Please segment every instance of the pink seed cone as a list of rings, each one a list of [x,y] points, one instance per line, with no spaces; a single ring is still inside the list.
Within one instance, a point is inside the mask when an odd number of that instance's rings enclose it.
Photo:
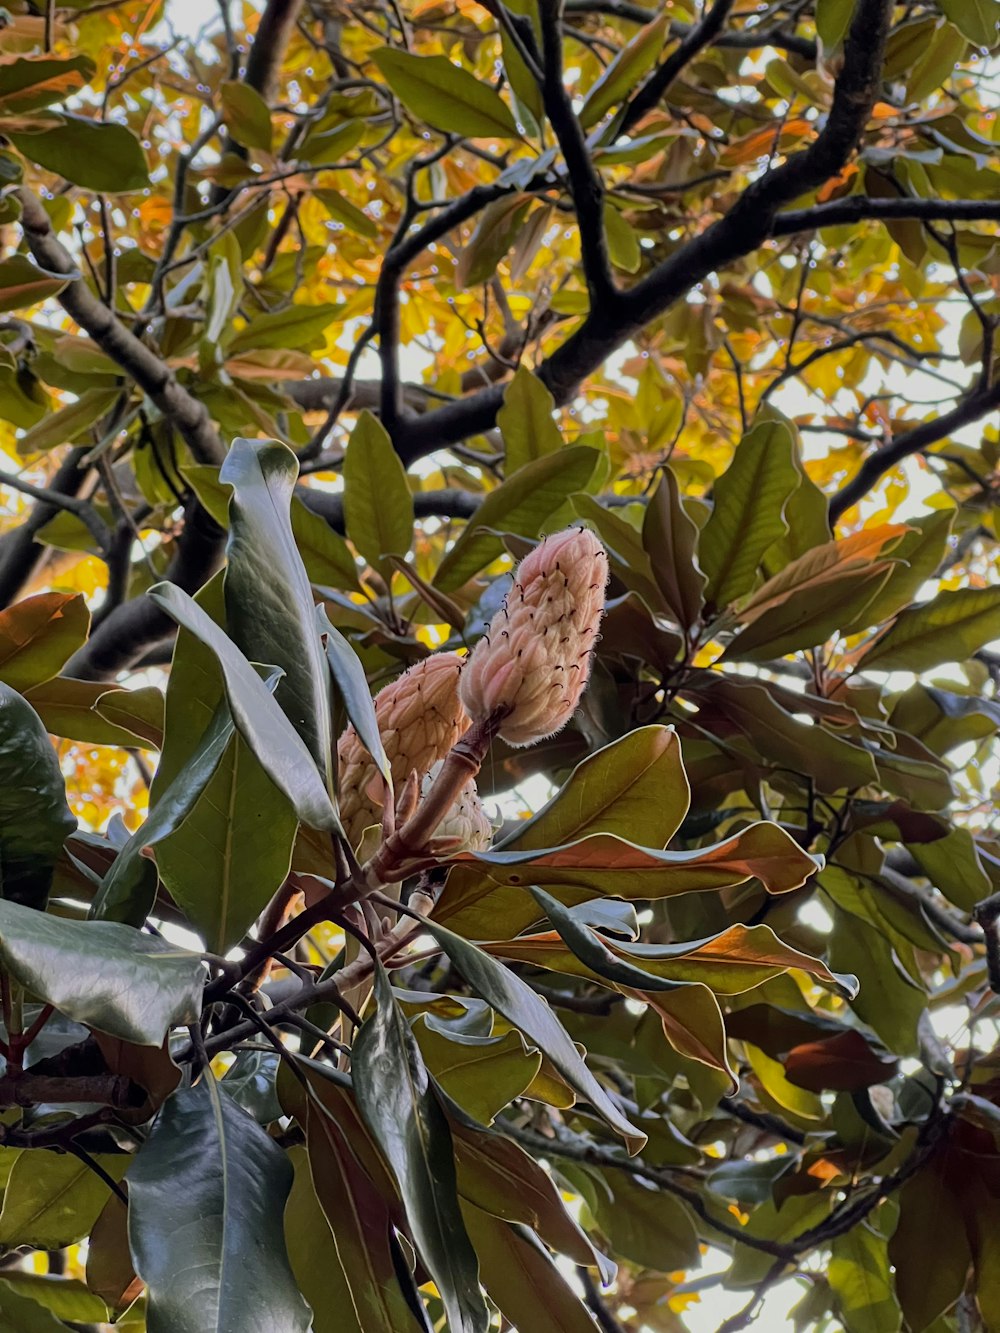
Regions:
[[[381,691],[375,699],[375,714],[391,770],[394,789],[397,793],[413,770],[422,778],[436,762],[444,757],[471,724],[457,693],[463,661],[454,653],[442,653],[421,660]],[[382,783],[377,769],[351,725],[338,740],[341,818],[349,840],[356,848],[366,827],[382,821]]]
[[[513,586],[466,664],[461,680],[460,697],[476,723],[505,711],[509,712],[497,734],[512,746],[527,746],[554,734],[568,722],[576,708],[589,676],[592,652],[603,612],[608,572],[607,556],[600,542],[589,530],[574,527],[548,537],[525,558],[515,571]]]

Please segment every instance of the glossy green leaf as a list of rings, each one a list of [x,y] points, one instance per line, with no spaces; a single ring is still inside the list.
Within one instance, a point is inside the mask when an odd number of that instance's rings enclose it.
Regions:
[[[83,596],[57,593],[43,593],[19,601],[0,613],[0,681],[23,693],[55,676],[67,660],[86,640],[90,624],[90,614]]]
[[[600,459],[598,451],[585,446],[571,446],[530,461],[486,496],[440,564],[434,584],[445,591],[455,591],[504,551],[502,541],[496,534],[481,529],[506,531],[534,538],[547,518],[571,494],[585,488]]]
[[[155,731],[162,733],[163,698],[159,691],[151,687],[140,690],[109,690],[105,682],[77,680],[69,677],[57,676],[26,691],[25,697],[38,714],[48,732],[58,737],[95,745],[156,749],[158,740]],[[142,696],[137,700],[145,717],[131,712],[133,696]],[[158,708],[160,719],[159,728],[149,726],[154,708]],[[120,724],[111,717],[123,719]],[[141,732],[130,727],[142,728]]]
[[[3,1195],[3,1206],[0,1212],[0,1243],[7,1247],[29,1245],[47,1249],[59,1249],[86,1237],[110,1195],[109,1187],[87,1164],[74,1155],[40,1149],[21,1154],[14,1164]],[[102,1154],[97,1160],[100,1166],[115,1180],[121,1179],[130,1161],[127,1157]]]
[[[594,125],[615,105],[626,100],[656,63],[669,30],[669,15],[665,12],[640,29],[619,51],[589,90],[578,113],[581,126],[586,129]]]
[[[413,541],[413,500],[407,483],[405,470],[384,427],[369,412],[362,412],[351,435],[345,454],[343,470],[344,488],[344,510],[347,534],[358,551],[371,565],[387,574],[384,558],[391,554],[405,556]]]
[[[699,559],[707,577],[706,598],[722,608],[751,590],[759,565],[767,549],[788,530],[783,508],[799,483],[792,430],[784,419],[772,414],[757,421],[737,446],[732,462],[715,484],[712,511],[699,540]]]
[[[325,1229],[336,1247],[335,1268],[323,1274],[325,1289],[318,1314],[339,1320],[335,1333],[416,1333],[417,1323],[402,1290],[393,1258],[392,1224],[401,1220],[395,1193],[380,1161],[376,1169],[377,1181],[367,1172],[368,1152],[376,1151],[359,1116],[356,1103],[335,1091],[333,1097],[324,1076],[307,1071],[309,1098],[296,1108],[296,1118],[306,1126],[310,1177]]]
[[[234,440],[218,478],[233,488],[224,590],[228,635],[250,660],[276,665],[283,673],[274,696],[309,750],[319,772],[330,788],[332,726],[327,668],[318,631],[310,583],[296,545],[290,519],[290,507],[299,467],[293,452],[278,441]]]
[[[93,900],[89,916],[94,919],[119,921],[138,928],[143,924],[155,898],[156,878],[153,865],[142,853],[173,834],[190,814],[211,780],[235,731],[227,708],[220,703],[208,728],[203,734],[189,763],[155,799],[148,817],[119,852]],[[178,903],[191,915],[191,903],[182,901],[187,882],[182,876],[175,887],[181,894]],[[196,913],[191,919],[196,928],[201,924]],[[218,947],[213,943],[206,946],[214,950]]]
[[[512,194],[493,201],[482,211],[475,231],[461,252],[456,272],[456,282],[461,287],[477,286],[489,280],[496,273],[497,267],[512,247],[533,200],[531,196]]]
[[[67,836],[77,827],[68,805],[58,758],[39,717],[28,702],[10,686],[0,683],[0,894],[7,902],[43,907],[51,883],[52,871]]]
[[[463,1217],[478,1256],[482,1281],[491,1298],[515,1328],[529,1329],[534,1333],[593,1333],[595,1326],[591,1315],[570,1287],[547,1251],[527,1228],[512,1225],[467,1203],[463,1208]]]
[[[71,1320],[81,1322],[106,1322],[109,1312],[104,1301],[88,1289],[84,1282],[74,1277],[47,1275],[15,1270],[6,1272],[0,1283],[5,1299],[13,1296],[30,1301],[60,1320]],[[13,1330],[7,1330],[0,1324],[1,1333],[13,1333]],[[31,1333],[30,1323],[25,1326],[25,1333]]]
[[[1000,39],[1000,3],[996,0],[938,0],[938,6],[948,19],[971,41],[980,47],[993,49]]]
[[[66,274],[47,271],[37,265],[25,254],[14,254],[0,261],[0,314],[32,305],[57,294],[79,274],[74,273]],[[20,421],[15,424],[28,424]]]
[[[121,395],[119,387],[108,388],[100,387],[86,390],[73,402],[48,416],[25,432],[17,441],[18,454],[26,458],[75,441],[81,437],[110,410]]]
[[[272,145],[272,129],[270,111],[267,104],[255,89],[243,80],[224,80],[218,89],[224,121],[233,139],[248,148],[270,152]]]
[[[665,846],[675,834],[689,808],[690,791],[676,734],[670,727],[652,726],[637,729],[584,759],[557,793],[533,818],[520,823],[496,849],[552,848],[598,832],[638,838],[647,846]]]
[[[326,656],[330,675],[342,701],[348,719],[355,729],[362,743],[390,786],[392,782],[391,769],[379,729],[372,698],[363,666],[348,640],[333,626],[323,607],[317,610],[319,632],[324,636]]]
[[[706,580],[698,562],[698,529],[684,507],[675,475],[669,467],[664,467],[647,506],[642,532],[642,544],[648,556],[653,576],[676,622],[684,629],[690,629],[698,620],[702,610]]]
[[[566,1081],[588,1100],[611,1128],[623,1138],[631,1152],[638,1152],[647,1138],[627,1120],[588,1068],[564,1029],[544,999],[538,996],[521,978],[473,944],[434,922],[429,922],[427,928],[476,993],[523,1033],[542,1050]]]
[[[286,1154],[232,1099],[222,1096],[213,1076],[206,1071],[197,1085],[173,1093],[162,1109],[151,1134],[134,1159],[129,1174],[129,1240],[135,1269],[148,1287],[147,1333],[218,1333],[239,1328],[242,1333],[304,1333],[310,1326],[309,1311],[295,1284],[285,1246],[282,1217],[293,1174]]]
[[[95,71],[94,61],[88,56],[82,54],[63,59],[41,56],[9,57],[0,71],[0,114],[15,115],[41,108],[63,100],[92,78]]]
[[[919,604],[901,613],[886,632],[865,651],[861,660],[861,669],[882,671],[901,670],[920,672],[948,662],[963,662],[986,643],[1000,637],[1000,587],[984,587],[941,591],[930,601]]]
[[[35,163],[86,189],[110,193],[133,192],[148,187],[149,181],[145,154],[136,136],[122,124],[62,113],[59,126],[33,134],[13,133],[9,136],[21,153]]]
[[[476,1120],[489,1124],[502,1109],[522,1094],[538,1074],[542,1061],[541,1053],[527,1049],[519,1032],[511,1031],[501,1036],[481,1036],[447,1031],[444,1026],[435,1024],[432,1016],[421,1014],[414,1023],[413,1030],[427,1067],[440,1087],[464,1110]]]
[[[831,1286],[837,1295],[839,1307],[847,1333],[898,1333],[900,1313],[894,1294],[885,1239],[863,1222],[833,1241],[831,1260],[827,1272]]]
[[[846,35],[855,6],[855,0],[817,0],[816,11],[816,22],[817,32],[826,51],[831,51],[841,43]]]
[[[894,563],[888,580],[865,609],[866,624],[857,623],[852,627],[856,631],[880,624],[913,602],[924,583],[933,576],[940,566],[948,548],[948,540],[955,516],[954,511],[944,510],[906,520],[909,530],[892,549]]]
[[[392,90],[408,110],[439,130],[456,133],[468,137],[514,139],[519,137],[516,125],[509,109],[492,88],[444,56],[418,56],[396,49],[384,47],[372,52],[372,58]]]
[[[839,971],[850,972],[859,979],[859,993],[853,1004],[854,1014],[874,1030],[892,1053],[900,1055],[916,1055],[919,1050],[917,1027],[926,1002],[925,994],[904,971],[886,934],[855,916],[838,911],[830,940],[829,955],[831,965]]]
[[[922,1333],[942,1314],[951,1307],[964,1288],[971,1257],[960,1199],[945,1177],[939,1160],[924,1166],[905,1182],[899,1194],[899,1221],[888,1246],[888,1258],[894,1269],[896,1293],[908,1326],[916,1333]]]
[[[160,583],[150,590],[149,596],[169,616],[196,636],[212,650],[222,671],[231,714],[237,730],[275,784],[289,798],[302,822],[310,827],[340,831],[339,817],[310,754],[298,733],[287,719],[252,666],[235,645],[196,602],[175,585]]]
[[[11,902],[0,902],[0,963],[31,992],[77,1022],[140,1045],[161,1046],[171,1026],[193,1022],[200,1011],[201,994],[205,973],[198,954],[114,921],[79,921],[58,917]]]
[[[511,476],[527,463],[563,448],[564,441],[554,418],[555,405],[553,397],[542,381],[525,367],[520,365],[505,388],[503,405],[498,413],[497,423],[503,437],[505,449],[506,476]]]
[[[490,1321],[478,1286],[478,1263],[462,1222],[458,1201],[451,1134],[412,1032],[395,999],[385,971],[379,965],[375,978],[376,1011],[359,1030],[352,1053],[355,1090],[360,1110],[395,1175],[418,1250],[439,1291],[453,1333],[486,1333]]]
[[[457,857],[434,917],[473,939],[510,938],[538,920],[539,912],[522,889],[529,885],[543,887],[569,906],[599,895],[612,895],[629,899],[647,899],[714,890],[758,877],[770,893],[787,892],[799,886],[822,865],[775,824],[759,822],[718,844],[687,852],[669,852],[634,845],[612,835],[597,833],[559,848],[468,853]]]

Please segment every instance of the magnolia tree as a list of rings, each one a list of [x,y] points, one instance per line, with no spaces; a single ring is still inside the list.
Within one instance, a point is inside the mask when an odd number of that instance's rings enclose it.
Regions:
[[[995,826],[1000,618],[997,578],[998,0],[667,0],[269,1],[202,12],[180,2],[10,3],[0,23],[0,428],[5,504],[0,541],[0,1326],[29,1333],[115,1326],[152,1333],[675,1333],[760,1326],[880,1333],[1000,1329],[999,839]]]

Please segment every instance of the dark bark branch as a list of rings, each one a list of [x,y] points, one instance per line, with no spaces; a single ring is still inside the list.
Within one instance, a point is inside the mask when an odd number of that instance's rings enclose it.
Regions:
[[[36,572],[51,548],[35,541],[35,536],[42,527],[60,511],[56,505],[38,502],[18,526],[0,538],[0,607],[6,607],[14,600]],[[70,450],[51,479],[51,490],[65,497],[78,497],[95,474],[92,468],[81,467],[81,459],[90,451],[84,447],[77,447]]]
[[[772,237],[780,237],[824,227],[856,223],[867,220],[978,221],[1000,222],[1000,200],[954,200],[907,198],[886,199],[857,195],[833,202],[778,214],[770,231]]]
[[[124,603],[113,610],[66,665],[64,673],[80,679],[96,680],[109,679],[139,662],[151,647],[168,636],[177,627],[147,597],[141,596]],[[192,500],[185,511],[184,527],[174,542],[174,553],[163,577],[193,594],[222,563],[224,534],[200,506]]]
[[[198,462],[220,464],[224,455],[222,442],[207,410],[177,381],[169,367],[157,354],[132,334],[108,307],[95,297],[83,279],[76,275],[57,298],[63,308],[106,354],[114,360],[143,390],[181,434]],[[21,187],[16,193],[22,207],[21,224],[28,247],[37,262],[50,271],[65,274],[77,274],[72,258],[52,231],[48,215],[36,195]]]
[[[471,492],[455,488],[448,488],[416,493],[413,498],[415,516],[419,518],[444,517],[470,518],[479,506],[480,497]],[[303,486],[298,488],[297,494],[310,510],[318,514],[335,530],[343,534],[345,530],[343,500],[343,494]]]
[[[558,0],[543,0],[539,7],[543,42],[542,65],[543,71],[542,92],[545,110],[565,160],[569,184],[579,227],[582,265],[592,308],[608,306],[616,302],[618,295],[613,279],[604,226],[604,188],[599,174],[594,166],[584,133],[563,83],[562,38]]]
[[[898,436],[865,459],[855,476],[831,498],[830,517],[835,523],[849,509],[863,498],[886,472],[890,471],[906,458],[923,451],[960,428],[978,420],[1000,407],[1000,380],[988,389],[976,389],[951,410]]]
[[[811,192],[838,173],[850,157],[862,135],[877,94],[892,5],[889,0],[859,0],[846,44],[844,62],[825,126],[810,147],[794,155],[749,185],[727,214],[682,247],[608,308],[593,308],[581,325],[539,368],[539,374],[560,405],[571,399],[582,379],[597,369],[611,353],[666,311],[706,276],[760,247],[771,234],[780,208]],[[503,388],[497,385],[414,420],[399,422],[392,437],[405,463],[491,428],[502,402]]]
[[[674,51],[652,72],[628,105],[621,127],[621,133],[625,135],[648,112],[661,102],[674,81],[702,50],[711,45],[719,34],[736,0],[715,0],[700,22],[689,28]]]
[[[817,45],[813,39],[786,31],[780,25],[775,27],[757,26],[720,34],[715,41],[716,46],[739,49],[756,50],[769,46],[792,53],[812,63],[817,59]],[[565,0],[564,12],[567,17],[599,14],[644,26],[656,17],[656,8],[630,3],[626,0]],[[683,39],[692,31],[693,25],[677,21],[670,24],[670,35]]]
[[[284,55],[302,7],[302,0],[269,0],[262,15],[246,65],[245,82],[259,93],[265,101],[270,101],[275,94],[278,77]]]

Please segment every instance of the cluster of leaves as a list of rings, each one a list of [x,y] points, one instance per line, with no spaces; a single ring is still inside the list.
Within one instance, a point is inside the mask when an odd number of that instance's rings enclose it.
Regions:
[[[0,1182],[0,1324],[42,1332],[108,1322],[135,1330],[301,1329],[676,1333],[716,1269],[743,1328],[778,1281],[798,1284],[797,1327],[865,1333],[1000,1327],[1000,1258],[990,1221],[1000,1183],[997,757],[1000,597],[996,582],[998,125],[994,86],[1000,0],[779,0],[750,15],[726,0],[644,7],[624,0],[232,6],[200,35],[173,34],[171,3],[14,4],[0,29],[0,418],[9,514],[0,541]],[[488,851],[434,861],[404,885],[420,914],[376,898],[340,834],[333,741],[349,719],[379,760],[370,694],[429,651],[475,644],[506,591],[510,559],[574,520],[592,526],[608,549],[613,582],[589,692],[567,731],[525,751],[493,742],[479,788],[554,793],[531,819],[509,820]]]

